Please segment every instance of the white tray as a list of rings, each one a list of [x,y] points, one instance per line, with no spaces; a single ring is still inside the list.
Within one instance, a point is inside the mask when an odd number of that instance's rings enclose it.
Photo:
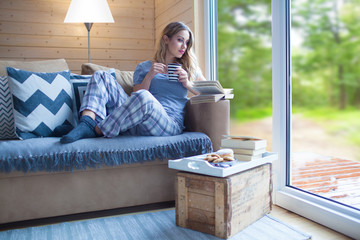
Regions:
[[[227,168],[219,167],[212,166],[208,161],[202,159],[208,154],[199,155],[191,157],[183,158],[184,159],[170,160],[168,162],[168,167],[173,169],[202,174],[219,177],[226,177],[230,175],[244,171],[267,163],[271,163],[278,158],[278,153],[267,152],[262,155],[262,158],[250,161],[235,161],[232,166]]]

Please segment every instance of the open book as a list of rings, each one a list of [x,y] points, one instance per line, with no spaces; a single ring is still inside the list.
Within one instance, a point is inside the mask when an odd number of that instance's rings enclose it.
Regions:
[[[221,99],[233,99],[234,95],[233,93],[233,89],[229,88],[222,88],[222,87],[219,81],[195,81],[193,87],[193,89],[200,93],[199,95],[194,96],[190,98],[190,102],[193,104],[197,103],[212,102],[216,102],[220,100]]]

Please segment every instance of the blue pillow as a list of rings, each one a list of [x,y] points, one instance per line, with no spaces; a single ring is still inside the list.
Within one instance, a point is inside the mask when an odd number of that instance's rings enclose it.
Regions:
[[[8,84],[8,80],[6,76],[0,76],[0,140],[12,139],[16,139],[17,137],[15,133],[15,125],[13,111],[13,106],[10,89]]]
[[[80,108],[82,103],[82,100],[86,90],[88,83],[93,75],[80,75],[72,73],[70,75],[70,81],[74,90],[73,103],[74,109],[73,107],[73,112],[75,119],[76,124],[78,123],[80,118],[79,113]],[[112,68],[107,71],[116,79],[115,71],[116,70]]]
[[[80,75],[71,73],[70,77],[70,81],[72,85],[74,93],[73,100],[73,114],[75,119],[76,125],[79,121],[79,112],[82,102],[83,97],[85,93],[88,83],[93,75]]]
[[[59,72],[47,73],[32,72],[9,67],[7,67],[9,83],[13,98],[15,122],[16,130],[20,138],[24,139],[34,137],[48,137],[52,135],[54,130],[57,126],[65,124],[70,125],[74,125],[74,119],[72,110],[73,106],[72,91],[72,87],[70,81],[70,71],[68,70]]]

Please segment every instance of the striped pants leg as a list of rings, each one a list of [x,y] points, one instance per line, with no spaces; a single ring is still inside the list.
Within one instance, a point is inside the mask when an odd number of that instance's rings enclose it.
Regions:
[[[168,115],[163,107],[148,90],[140,90],[133,93],[121,106],[117,108],[102,121],[98,126],[105,136],[110,137],[116,136],[120,133],[129,131],[133,134],[147,136],[167,136],[180,134],[182,131],[181,127],[170,117]]]
[[[129,97],[125,92],[121,86],[111,74],[105,71],[96,71],[93,75],[89,83],[88,83],[86,91],[84,95],[82,104],[80,110],[81,113],[85,109],[93,111],[97,115],[96,122],[98,123],[102,121],[109,114],[115,109],[121,106]]]

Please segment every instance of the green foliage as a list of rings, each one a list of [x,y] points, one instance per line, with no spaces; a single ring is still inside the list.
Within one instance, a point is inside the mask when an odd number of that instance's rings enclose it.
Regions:
[[[238,122],[245,122],[260,119],[272,116],[272,108],[270,107],[266,107],[268,108],[260,108],[242,109],[237,109],[236,111],[235,118],[236,118]]]
[[[303,1],[292,1],[292,106],[311,109],[316,108],[337,107],[341,109],[360,107],[360,14],[360,0],[307,0]],[[271,107],[272,97],[272,74],[271,23],[271,0],[220,0],[218,4],[218,37],[219,59],[219,79],[224,87],[234,88],[234,98],[231,102],[231,115],[243,117],[240,112],[250,108],[261,109]]]
[[[360,145],[360,81],[360,0],[305,0],[303,1],[292,1],[291,9],[292,13],[292,47],[292,107],[293,113],[298,113],[314,120],[331,134],[348,139],[350,143]],[[264,118],[272,115],[272,74],[271,23],[271,0],[220,0],[218,4],[218,19],[219,79],[224,87],[234,88],[234,98],[231,102],[231,116],[242,122]]]
[[[360,60],[358,55],[360,44],[359,33],[360,35],[359,13],[358,15],[360,0],[350,0],[346,1],[332,0],[311,0],[306,1],[293,1],[292,8],[292,24],[294,32],[303,37],[303,43],[296,45],[292,45],[292,69],[293,77],[292,81],[293,87],[293,106],[305,107],[318,106],[326,107],[336,106],[343,110],[348,106],[360,106],[360,98],[356,96],[360,95],[360,73],[358,66]]]
[[[271,48],[271,16],[270,9],[271,1],[247,1],[223,0],[218,2],[218,27],[219,73],[219,79],[223,86],[233,88],[235,97],[231,102],[231,115],[237,115],[237,109],[256,107],[264,107],[271,106],[272,97]]]

